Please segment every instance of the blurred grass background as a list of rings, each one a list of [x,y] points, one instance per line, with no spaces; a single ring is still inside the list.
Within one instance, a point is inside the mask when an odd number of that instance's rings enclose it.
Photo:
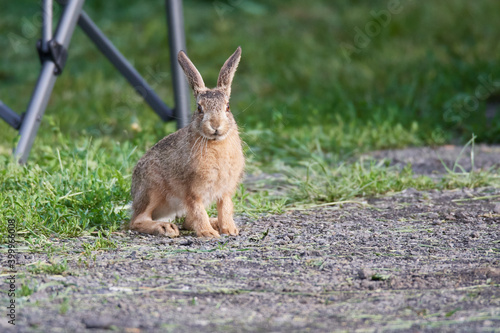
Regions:
[[[452,118],[443,116],[449,104],[473,95],[484,77],[496,82],[495,92],[486,96],[493,100],[500,89],[500,23],[496,16],[500,9],[500,3],[493,1],[472,2],[464,0],[441,2],[400,0],[397,14],[391,15],[389,24],[368,40],[365,47],[349,54],[356,45],[356,27],[367,34],[366,27],[375,20],[371,12],[388,11],[389,1],[258,1],[254,0],[202,1],[184,1],[185,20],[188,52],[209,85],[215,85],[218,72],[224,60],[240,44],[243,49],[243,59],[234,83],[233,105],[239,124],[250,134],[245,139],[256,151],[257,158],[264,161],[274,152],[259,143],[260,139],[275,142],[279,148],[294,141],[313,142],[311,135],[320,140],[322,148],[334,153],[421,144],[440,144],[452,141],[468,140],[474,131],[479,141],[496,142],[500,140],[500,111],[492,119],[486,120],[486,100],[480,100],[473,111],[456,112]],[[83,136],[107,137],[112,141],[132,140],[135,145],[149,146],[174,128],[161,123],[78,28],[69,49],[69,59],[64,73],[58,80],[35,145],[35,151],[45,142],[51,142],[50,129],[55,125],[71,138]],[[169,105],[173,105],[164,1],[125,1],[87,1],[85,9],[100,27]],[[0,66],[0,99],[19,113],[25,110],[40,67],[34,44],[40,33],[39,5],[36,1],[5,2],[0,28],[1,61]],[[0,122],[2,146],[10,148],[15,131]],[[132,130],[131,124],[140,124],[141,133]]]
[[[370,149],[397,148],[413,145],[465,144],[474,132],[477,142],[500,142],[500,111],[498,105],[500,86],[500,19],[500,2],[456,0],[448,1],[331,1],[185,0],[184,14],[188,54],[202,74],[208,86],[215,86],[219,68],[239,44],[243,50],[242,60],[233,84],[232,108],[247,143],[249,172],[274,171],[284,165],[298,166],[314,157],[332,165],[348,157]],[[5,168],[1,171],[4,206],[19,216],[19,210],[42,203],[53,207],[42,219],[57,214],[58,202],[62,200],[82,229],[87,225],[80,220],[99,215],[99,207],[107,207],[110,216],[98,218],[103,223],[114,213],[112,207],[127,201],[131,169],[144,151],[164,136],[175,130],[175,123],[163,124],[78,28],[69,47],[69,58],[64,72],[58,79],[30,157],[30,165],[39,165],[30,171],[15,169],[10,163],[10,154],[18,133],[0,120],[0,159]],[[168,104],[173,106],[164,1],[106,1],[88,0],[84,8],[95,22]],[[40,69],[35,44],[40,35],[41,19],[39,1],[4,1],[0,23],[0,100],[19,113],[24,112]],[[68,192],[88,191],[102,185],[102,194],[76,203]],[[39,189],[31,194],[41,197],[14,204],[28,184]],[[60,187],[51,199],[43,195],[51,190],[39,185],[55,181]],[[390,14],[390,21],[382,27],[375,17],[382,11]],[[119,191],[103,186],[108,176],[119,184]],[[90,175],[95,170],[94,178],[76,181],[77,174]]]

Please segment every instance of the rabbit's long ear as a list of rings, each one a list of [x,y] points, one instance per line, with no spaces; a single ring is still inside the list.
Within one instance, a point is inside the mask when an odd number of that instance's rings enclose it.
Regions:
[[[241,58],[241,47],[238,47],[234,53],[228,58],[222,67],[219,75],[217,83],[217,87],[223,88],[227,96],[230,96],[231,90],[231,84],[235,73]]]
[[[194,92],[195,96],[202,90],[206,88],[203,80],[199,72],[194,65],[187,56],[183,50],[178,53],[178,61],[184,72],[190,85]]]

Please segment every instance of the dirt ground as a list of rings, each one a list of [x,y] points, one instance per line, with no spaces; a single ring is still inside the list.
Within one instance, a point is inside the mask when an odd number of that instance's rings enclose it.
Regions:
[[[18,300],[16,327],[9,325],[4,314],[0,320],[0,332],[81,332],[87,329],[96,332],[113,330],[127,332],[390,332],[500,332],[500,188],[489,188],[446,191],[419,191],[411,189],[391,195],[361,200],[353,204],[303,211],[290,211],[285,214],[253,220],[240,216],[236,219],[242,235],[214,240],[199,239],[187,233],[176,239],[161,238],[125,232],[113,234],[119,249],[94,252],[95,260],[84,255],[83,244],[95,242],[94,236],[67,240],[52,240],[58,244],[51,255],[52,260],[68,259],[68,269],[61,275],[35,274],[27,270],[35,262],[49,260],[49,250],[32,253],[27,250],[18,257],[19,271],[17,283],[29,286],[36,291]],[[413,159],[419,162],[417,172],[438,175],[442,170],[435,166],[436,150],[374,152],[376,158],[388,157],[396,164]],[[494,167],[500,163],[499,148],[483,146],[477,149],[475,163],[478,168]],[[455,162],[458,147],[439,148],[450,155],[444,162]],[[6,256],[1,256],[2,267],[6,268]],[[2,293],[2,309],[8,301]],[[6,291],[7,285],[2,280],[1,290]]]
[[[391,160],[393,165],[403,167],[409,163],[411,163],[414,173],[424,175],[434,176],[438,177],[447,171],[444,165],[451,171],[456,166],[454,171],[459,172],[463,169],[467,172],[473,170],[483,170],[496,169],[500,167],[500,145],[489,145],[481,144],[475,146],[471,154],[472,146],[465,147],[450,145],[435,148],[427,147],[423,147],[394,150],[388,150],[378,151],[366,154],[377,159],[387,159]]]

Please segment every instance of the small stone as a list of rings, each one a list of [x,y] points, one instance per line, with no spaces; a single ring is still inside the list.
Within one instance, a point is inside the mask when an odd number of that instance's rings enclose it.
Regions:
[[[439,214],[435,212],[430,212],[427,216],[431,219],[437,219],[439,218]]]
[[[43,319],[37,316],[29,316],[27,321],[29,326],[33,326],[35,327],[41,325]]]
[[[85,318],[83,321],[87,329],[110,329],[112,325],[112,319],[111,317],[103,316],[104,317],[90,318]]]
[[[62,281],[66,281],[66,277],[59,275],[55,275],[53,276],[49,276],[48,278],[49,280]]]
[[[413,188],[408,188],[406,189],[405,190],[401,192],[408,195],[414,195],[419,193],[419,191],[417,189]]]
[[[447,220],[451,221],[456,220],[456,218],[453,213],[451,213],[445,216],[446,221]]]
[[[179,244],[179,245],[184,246],[189,246],[194,243],[193,242],[193,241],[189,239],[186,239],[182,241]]]
[[[494,208],[493,210],[495,212],[493,213],[500,214],[500,203],[497,203]]]
[[[369,269],[363,268],[358,271],[358,278],[363,280],[366,279],[370,278],[373,274],[373,272]]]

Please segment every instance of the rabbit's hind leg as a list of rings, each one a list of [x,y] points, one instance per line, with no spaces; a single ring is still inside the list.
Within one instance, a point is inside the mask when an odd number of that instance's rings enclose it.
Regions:
[[[147,203],[142,211],[135,209],[130,223],[130,229],[135,231],[154,235],[174,237],[179,236],[179,230],[176,225],[168,222],[153,221],[152,215],[155,210],[162,205],[165,205],[165,198],[157,193],[150,193]]]
[[[209,220],[212,227],[214,229],[217,231],[219,231],[218,221],[218,217],[210,217]]]

